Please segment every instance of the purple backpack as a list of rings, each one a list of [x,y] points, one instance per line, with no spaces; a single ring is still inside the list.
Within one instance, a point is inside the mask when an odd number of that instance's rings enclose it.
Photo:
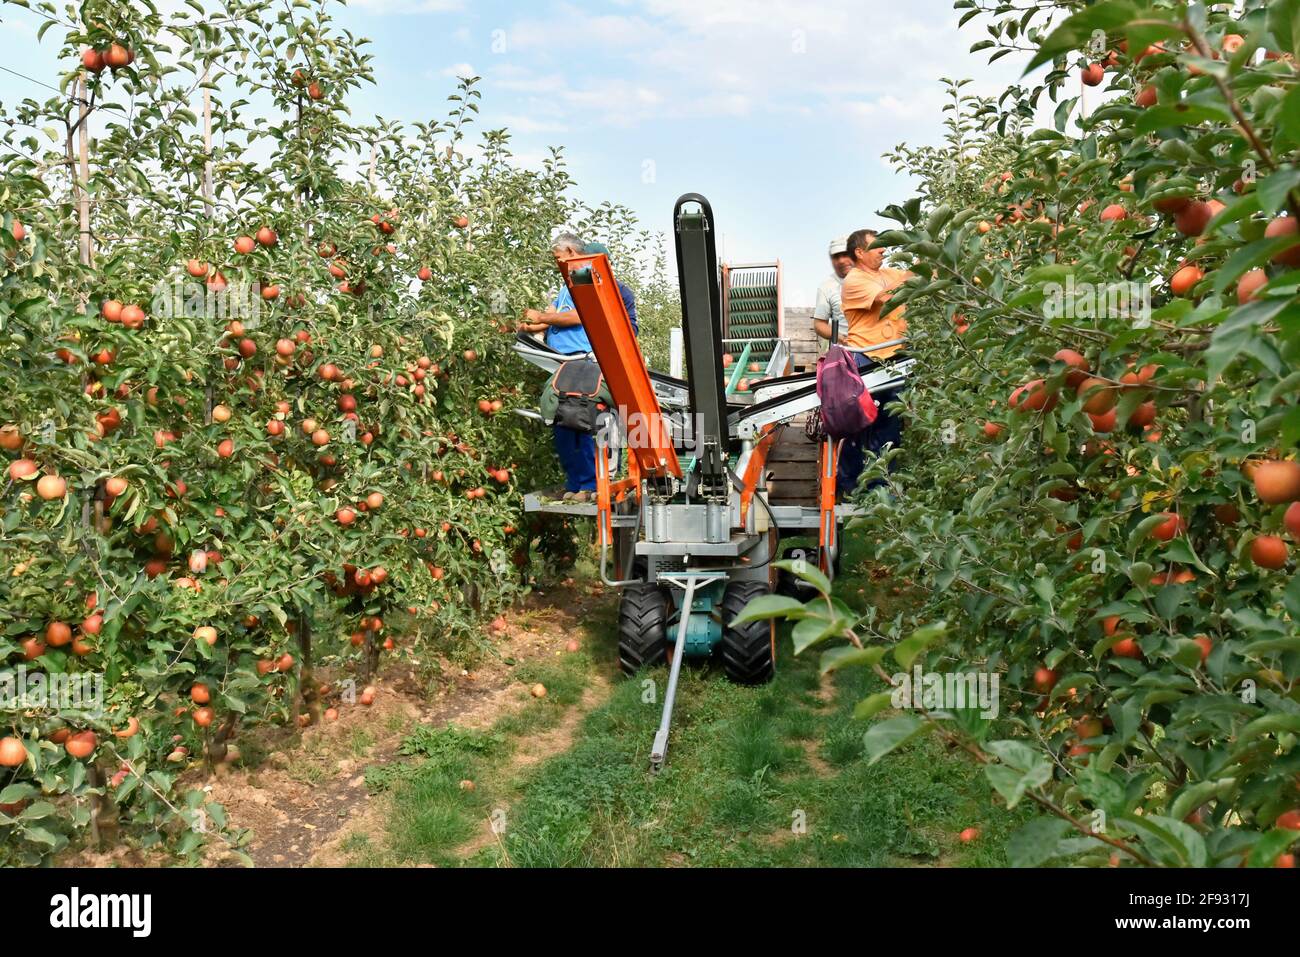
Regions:
[[[846,438],[859,434],[875,422],[878,415],[878,407],[865,385],[853,355],[839,345],[831,345],[825,355],[818,359],[816,386],[821,405],[820,409],[822,426],[825,434],[834,439]]]

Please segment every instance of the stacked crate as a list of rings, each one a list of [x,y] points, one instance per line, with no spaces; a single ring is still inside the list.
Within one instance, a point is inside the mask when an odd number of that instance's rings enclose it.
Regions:
[[[817,336],[813,327],[812,307],[787,307],[784,311],[784,337],[790,342],[792,358],[792,372],[798,373],[815,371],[817,359],[825,351],[826,343]]]

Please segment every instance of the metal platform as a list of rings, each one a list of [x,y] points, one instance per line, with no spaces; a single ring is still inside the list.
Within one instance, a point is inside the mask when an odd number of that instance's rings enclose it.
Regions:
[[[562,500],[563,488],[524,493],[524,511],[529,512],[564,515],[594,519],[597,515],[597,505],[594,499],[581,503]],[[635,514],[623,515],[616,512],[610,516],[614,527],[636,527],[637,518]]]
[[[561,515],[584,518],[597,518],[597,507],[594,501],[583,503],[564,502],[560,498],[562,491],[524,493],[524,510],[528,512]],[[769,497],[769,504],[780,531],[803,529],[818,530],[820,523],[820,511],[816,505],[778,504]],[[638,524],[635,513],[626,515],[614,513],[610,517],[614,527],[634,528]],[[854,505],[842,504],[836,506],[836,520],[844,521],[860,514],[860,509]]]
[[[747,552],[761,541],[761,536],[733,532],[729,541],[716,543],[674,541],[660,542],[640,541],[636,543],[636,555],[677,556],[736,557]]]

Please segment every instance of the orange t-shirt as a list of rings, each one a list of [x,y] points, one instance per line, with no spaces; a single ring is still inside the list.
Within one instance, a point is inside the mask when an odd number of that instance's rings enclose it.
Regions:
[[[911,272],[885,267],[878,270],[852,269],[841,286],[841,305],[849,327],[841,344],[852,349],[860,349],[906,337],[905,305],[889,311],[886,307],[892,291],[913,276]],[[885,359],[904,347],[900,344],[868,353],[871,358]],[[882,310],[888,314],[882,317]]]

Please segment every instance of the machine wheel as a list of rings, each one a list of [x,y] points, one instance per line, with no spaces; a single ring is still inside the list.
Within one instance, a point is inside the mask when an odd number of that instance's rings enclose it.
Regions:
[[[804,582],[791,572],[781,568],[777,573],[776,593],[805,600],[815,594],[813,586]],[[839,579],[843,553],[843,546],[837,552],[832,564],[832,580]],[[808,546],[801,549],[804,553],[811,551],[814,557],[806,559],[816,567],[820,567],[819,549],[815,546]],[[782,551],[778,546],[778,557],[785,559],[793,557],[791,553]]]
[[[619,636],[618,646],[620,667],[625,674],[632,675],[642,668],[655,666],[665,662],[669,646],[666,629],[669,608],[667,597],[659,586],[644,582],[624,586],[620,603],[618,632]]]
[[[743,684],[760,684],[771,680],[775,673],[775,631],[772,622],[763,620],[748,623],[732,629],[728,623],[736,617],[752,599],[769,593],[767,586],[760,581],[734,581],[727,584],[721,606],[723,633],[718,649],[725,672],[732,681]]]

